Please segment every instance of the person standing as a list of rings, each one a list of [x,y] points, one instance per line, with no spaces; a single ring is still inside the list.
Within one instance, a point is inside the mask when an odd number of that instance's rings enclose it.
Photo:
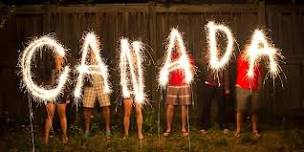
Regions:
[[[45,120],[44,131],[43,143],[48,144],[49,138],[49,134],[52,127],[54,115],[55,115],[55,110],[57,109],[58,116],[59,116],[62,133],[62,142],[65,144],[69,143],[68,142],[67,129],[66,107],[66,106],[68,102],[68,95],[66,89],[65,89],[64,93],[59,96],[56,100],[56,101],[51,102],[47,102],[46,106],[47,116]],[[55,69],[52,70],[50,84],[48,85],[53,86],[56,84],[56,80],[59,76],[60,74],[63,69],[64,60],[63,57],[57,55],[56,57],[55,55]]]
[[[143,118],[142,111],[142,105],[143,104],[134,102],[134,98],[133,97],[129,98],[125,98],[123,99],[124,115],[123,121],[124,129],[124,138],[127,138],[129,134],[130,117],[132,110],[133,105],[134,107],[136,112],[136,116],[137,130],[138,139],[141,140],[144,138],[142,131]]]
[[[105,121],[105,134],[109,139],[111,135],[110,118],[110,104],[111,106],[109,95],[104,92],[103,82],[104,80],[101,75],[94,73],[93,72],[84,85],[83,108],[84,108],[84,128],[85,126],[84,136],[87,140],[89,138],[90,132],[91,117],[96,100],[96,98],[99,104],[99,105],[102,109],[102,114]],[[91,62],[92,64],[96,64],[95,58],[92,52],[91,55]]]
[[[123,118],[124,134],[124,138],[127,138],[129,134],[130,116],[132,111],[133,105],[134,107],[136,112],[136,116],[137,130],[138,139],[141,140],[144,138],[142,131],[143,120],[142,109],[142,103],[137,102],[134,97],[134,93],[135,92],[131,93],[130,97],[126,98],[123,98],[124,117]],[[139,70],[136,68],[138,67],[137,65],[136,58],[134,52],[132,54],[132,58],[133,66],[135,70],[135,71]],[[130,83],[129,81],[128,87],[131,88],[131,81]],[[131,77],[130,74],[129,77]],[[134,72],[136,73],[138,72]],[[129,89],[131,90],[133,89]]]
[[[211,103],[214,98],[217,103],[218,114],[217,118],[217,122],[220,128],[220,129],[224,131],[224,134],[228,134],[229,132],[226,119],[227,112],[226,111],[226,105],[227,97],[230,93],[229,76],[229,68],[226,69],[216,74],[212,74],[211,72],[207,72],[207,75],[204,82],[204,88],[202,93],[204,96],[203,104],[202,110],[203,108],[202,117],[202,129],[199,131],[203,134],[207,134],[207,130],[211,127],[210,122]]]
[[[190,104],[191,106],[191,90],[190,85],[185,82],[185,75],[183,70],[177,68],[171,67],[171,68],[169,75],[169,82],[167,87],[166,104],[166,129],[164,133],[162,134],[165,136],[169,136],[172,130],[172,124],[174,113],[175,106],[181,106],[181,131],[183,136],[188,136],[189,134],[187,127],[186,128],[188,117],[188,108]],[[177,49],[179,49],[177,45],[175,45],[175,49],[172,53],[171,57],[173,62],[177,60],[179,58],[179,54]],[[193,62],[192,58],[190,57],[189,56],[190,60],[191,70],[194,71]]]
[[[250,79],[247,75],[247,70],[248,72],[249,66],[248,59],[246,55],[246,49],[248,49],[248,46],[246,46],[244,51],[239,55],[237,62],[237,69],[236,90],[236,97],[237,103],[236,112],[237,110],[236,117],[236,131],[235,135],[236,137],[240,137],[241,132],[241,128],[243,124],[243,119],[245,111],[247,110],[250,105],[251,120],[252,122],[252,133],[257,137],[261,136],[258,130],[258,111],[260,106],[259,99],[259,92],[261,88],[261,83],[262,77],[260,65],[257,63],[254,68],[254,77]]]

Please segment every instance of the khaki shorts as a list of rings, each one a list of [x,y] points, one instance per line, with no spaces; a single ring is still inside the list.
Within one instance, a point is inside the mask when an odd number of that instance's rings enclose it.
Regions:
[[[104,91],[102,87],[98,87],[95,86],[91,87],[85,87],[84,89],[83,106],[83,107],[88,108],[94,108],[95,102],[97,98],[100,107],[110,106],[111,105],[110,102],[109,95],[104,93]]]
[[[167,87],[166,104],[171,105],[190,105],[191,103],[191,93],[189,85],[184,85],[186,86],[169,86]]]
[[[246,89],[241,89],[243,88],[236,87],[236,96],[237,104],[236,111],[240,112],[244,112],[245,111],[250,107],[250,112],[254,113],[258,111],[260,107],[259,100],[259,91],[254,91]]]

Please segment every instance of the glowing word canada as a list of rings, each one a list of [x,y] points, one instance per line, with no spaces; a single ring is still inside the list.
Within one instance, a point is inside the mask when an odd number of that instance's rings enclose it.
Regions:
[[[33,80],[31,71],[32,59],[39,50],[51,50],[55,54],[64,58],[67,51],[59,42],[48,36],[43,36],[29,43],[20,56],[18,65],[20,66],[22,78],[22,85],[29,94],[38,102],[55,101],[58,96],[62,93],[69,78],[70,68],[69,66],[65,66],[57,78],[57,86],[53,86],[49,88],[37,85]],[[143,103],[145,97],[144,90],[141,51],[143,49],[143,42],[135,41],[129,45],[128,39],[121,39],[120,49],[121,53],[120,58],[120,68],[122,93],[124,97],[129,97],[131,92],[135,93],[136,101],[140,103]],[[96,74],[103,78],[104,93],[111,93],[111,88],[108,79],[108,68],[100,54],[100,42],[98,37],[93,32],[89,32],[84,37],[84,42],[81,51],[82,54],[80,63],[75,70],[78,74],[76,85],[74,92],[74,97],[77,99],[81,98],[81,94],[84,80],[87,75]],[[209,22],[206,26],[209,57],[209,68],[216,72],[224,69],[229,62],[233,53],[233,42],[235,41],[231,31],[226,25]],[[190,68],[190,65],[186,50],[182,36],[177,29],[173,28],[168,37],[168,42],[166,46],[165,59],[164,63],[160,70],[158,82],[160,87],[165,87],[167,84],[170,71],[179,68],[185,73],[185,80],[189,85],[193,80],[193,74]],[[245,51],[250,64],[247,76],[249,78],[253,78],[252,70],[255,64],[260,62],[259,58],[264,57],[268,58],[269,63],[268,68],[271,78],[275,79],[281,70],[277,61],[283,57],[278,49],[274,48],[268,39],[262,31],[257,29],[251,37],[250,45],[249,49]],[[219,57],[219,54],[217,44],[223,44],[218,42],[217,34],[223,33],[226,37],[226,48],[223,53],[223,57]],[[178,48],[178,52],[180,56],[177,61],[171,61],[171,55],[176,44]],[[92,58],[93,55],[94,62],[87,63],[87,58]],[[130,85],[134,86],[132,91],[126,86]],[[127,74],[131,75],[129,80]]]

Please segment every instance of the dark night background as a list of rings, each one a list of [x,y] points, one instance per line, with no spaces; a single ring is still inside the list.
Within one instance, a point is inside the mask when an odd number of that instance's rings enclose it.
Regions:
[[[106,59],[107,63],[110,67],[110,78],[114,91],[111,96],[112,110],[114,110],[119,92],[118,54],[119,40],[122,36],[127,37],[132,40],[138,39],[152,47],[147,49],[158,64],[166,49],[163,44],[172,27],[177,27],[183,34],[186,45],[195,60],[198,71],[193,88],[193,97],[195,104],[191,109],[191,121],[194,126],[198,126],[200,122],[201,103],[203,99],[202,90],[202,80],[207,72],[205,65],[201,63],[206,47],[206,33],[204,27],[209,20],[213,20],[217,22],[222,22],[230,27],[240,47],[249,39],[254,29],[259,27],[264,28],[276,47],[282,49],[282,53],[285,57],[285,64],[280,64],[287,78],[283,80],[284,87],[282,89],[280,81],[276,80],[274,86],[272,80],[268,80],[262,88],[261,99],[263,106],[261,117],[263,124],[272,124],[274,128],[280,126],[285,126],[286,123],[293,128],[303,128],[304,116],[304,43],[303,39],[304,31],[304,0],[266,0],[262,1],[256,0],[154,0],[110,0],[106,1],[96,0],[2,0],[0,4],[0,122],[0,134],[9,134],[7,128],[13,129],[23,125],[29,125],[27,96],[18,90],[20,79],[17,75],[18,70],[16,66],[20,50],[24,49],[31,38],[51,33],[69,50],[68,62],[73,68],[80,57],[79,53],[81,44],[80,40],[83,33],[90,30],[95,32],[101,39],[103,46],[102,56]],[[164,112],[163,106],[158,110],[158,103],[160,95],[156,81],[159,66],[153,64],[148,56],[145,62],[145,80],[146,90],[155,111],[150,111],[148,105],[146,108],[149,114],[154,115],[156,111],[161,110],[162,116]],[[34,103],[34,124],[41,128],[45,116],[44,107]],[[67,114],[71,124],[77,124],[81,114],[77,115],[74,108],[71,104]],[[232,93],[228,109],[230,122],[234,123],[234,93],[232,86]],[[42,70],[41,80],[47,77],[46,67],[50,67],[44,61],[47,57],[43,56],[41,64],[35,68]],[[112,115],[113,125],[120,126],[122,115],[113,111]],[[234,83],[235,75],[235,57],[231,62],[231,87]],[[239,53],[235,47],[235,56]]]

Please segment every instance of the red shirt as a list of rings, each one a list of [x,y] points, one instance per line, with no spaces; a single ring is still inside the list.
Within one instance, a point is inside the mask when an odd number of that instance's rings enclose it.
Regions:
[[[237,62],[237,73],[236,86],[244,89],[248,89],[256,91],[257,90],[260,88],[261,70],[260,66],[258,66],[258,65],[254,67],[254,77],[252,78],[248,78],[247,73],[247,72],[249,68],[249,64],[247,60],[241,55],[239,55]]]
[[[186,84],[185,79],[185,75],[183,70],[181,69],[177,69],[172,71],[169,73],[169,85],[172,86],[181,86]],[[172,60],[174,61],[179,58],[179,54],[177,52],[173,52],[172,55]],[[194,62],[191,56],[189,55],[190,64],[193,65],[194,65]]]

